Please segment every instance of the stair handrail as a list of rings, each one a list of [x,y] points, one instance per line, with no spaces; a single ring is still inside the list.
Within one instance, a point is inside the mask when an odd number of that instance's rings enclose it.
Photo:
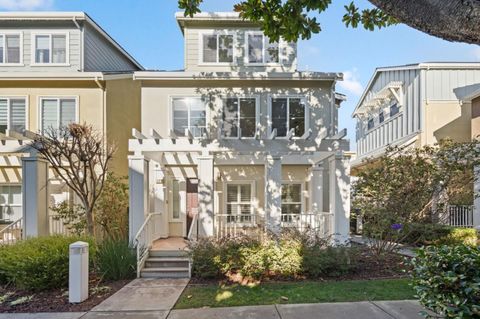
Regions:
[[[21,240],[23,235],[22,233],[23,231],[23,216],[22,216],[10,224],[5,228],[2,230],[0,230],[0,244],[12,244],[16,242],[17,240]],[[5,234],[13,233],[12,232],[12,230],[20,230],[20,237],[18,238],[14,238],[12,237],[5,239]]]
[[[153,241],[159,237],[159,233],[157,230],[157,226],[155,221],[156,217],[161,215],[161,213],[149,213],[146,218],[144,222],[138,231],[134,239],[134,243],[136,247],[137,257],[137,276],[138,278],[148,256],[148,252],[152,245]]]
[[[198,212],[194,214],[193,215],[192,222],[187,236],[188,240],[196,240],[198,237]]]

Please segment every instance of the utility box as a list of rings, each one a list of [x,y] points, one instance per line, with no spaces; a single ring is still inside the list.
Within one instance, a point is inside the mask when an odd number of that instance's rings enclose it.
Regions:
[[[69,303],[80,303],[88,298],[89,267],[89,243],[79,241],[71,244],[69,247]]]

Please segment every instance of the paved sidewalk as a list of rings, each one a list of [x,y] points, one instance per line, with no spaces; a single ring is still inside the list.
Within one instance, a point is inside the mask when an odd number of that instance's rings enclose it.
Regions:
[[[410,319],[423,318],[418,314],[423,308],[415,301],[376,301],[371,302],[331,303],[305,304],[253,306],[244,307],[210,308],[175,310],[159,310],[139,311],[114,309],[110,306],[106,307],[106,311],[97,310],[86,313],[36,314],[0,314],[0,319],[31,319],[35,318],[42,319],[97,319],[101,318],[130,319],[222,319],[318,319],[326,318],[339,319]],[[129,305],[121,308],[132,308],[134,305]],[[157,299],[157,303],[162,303],[162,299]]]

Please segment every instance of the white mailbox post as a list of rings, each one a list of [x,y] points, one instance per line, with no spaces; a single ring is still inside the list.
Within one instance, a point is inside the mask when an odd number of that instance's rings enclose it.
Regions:
[[[69,303],[78,303],[82,302],[88,298],[88,292],[89,270],[88,264],[89,262],[89,255],[88,251],[89,245],[85,242],[78,241],[70,245],[69,254]]]

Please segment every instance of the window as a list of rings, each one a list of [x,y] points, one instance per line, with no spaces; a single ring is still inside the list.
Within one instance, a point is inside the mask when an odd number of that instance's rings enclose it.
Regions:
[[[5,133],[7,129],[19,132],[22,132],[26,127],[26,98],[0,98],[0,133]]]
[[[22,216],[22,194],[20,185],[0,185],[0,220],[7,220],[12,221],[16,220]]]
[[[201,137],[206,131],[206,103],[199,97],[189,97],[187,98],[173,98],[172,101],[173,125],[173,129],[176,135],[185,137],[186,129],[188,129],[194,137]]]
[[[380,111],[379,116],[379,123],[383,123],[384,121],[384,111],[382,111],[384,110]]]
[[[21,53],[22,48],[21,47],[21,34],[0,34],[0,64],[20,64],[22,60]]]
[[[272,118],[272,130],[277,129],[277,136],[282,137],[288,136],[287,135],[292,129],[294,136],[299,137],[304,136],[306,129],[306,107],[305,100],[301,98],[284,97],[286,98],[272,98],[271,110]]]
[[[390,106],[390,117],[392,117],[399,113],[399,108],[397,103],[394,103],[394,104]]]
[[[302,210],[302,184],[295,184],[283,184],[282,187],[282,222],[291,222],[296,219],[296,215],[301,214]]]
[[[173,197],[172,214],[172,219],[180,219],[180,188],[179,181],[177,180],[173,180],[172,183],[172,193]]]
[[[251,223],[252,221],[253,206],[252,205],[252,188],[251,184],[228,184],[227,187],[226,206],[227,218],[227,222],[238,223]]]
[[[68,38],[67,34],[43,34],[39,35],[34,35],[34,51],[35,64],[64,64],[68,63],[67,56],[68,48],[67,44],[68,42]]]
[[[41,129],[43,134],[48,130],[57,130],[62,127],[66,126],[70,123],[78,121],[76,117],[77,111],[77,100],[74,98],[42,98],[40,101],[41,109],[40,114],[41,112]]]
[[[256,129],[256,98],[225,98],[223,105],[223,136],[228,138],[235,137],[255,137]]]
[[[202,41],[203,45],[202,50],[202,63],[234,63],[234,35],[230,34],[225,34],[219,33],[217,34],[202,34]]]
[[[269,37],[263,35],[263,33],[258,33],[247,33],[247,63],[256,64],[275,63],[279,63],[280,61],[279,46],[278,42],[274,42],[270,43]]]
[[[374,126],[374,120],[373,118],[369,118],[368,120],[367,127],[368,130],[372,129]]]

